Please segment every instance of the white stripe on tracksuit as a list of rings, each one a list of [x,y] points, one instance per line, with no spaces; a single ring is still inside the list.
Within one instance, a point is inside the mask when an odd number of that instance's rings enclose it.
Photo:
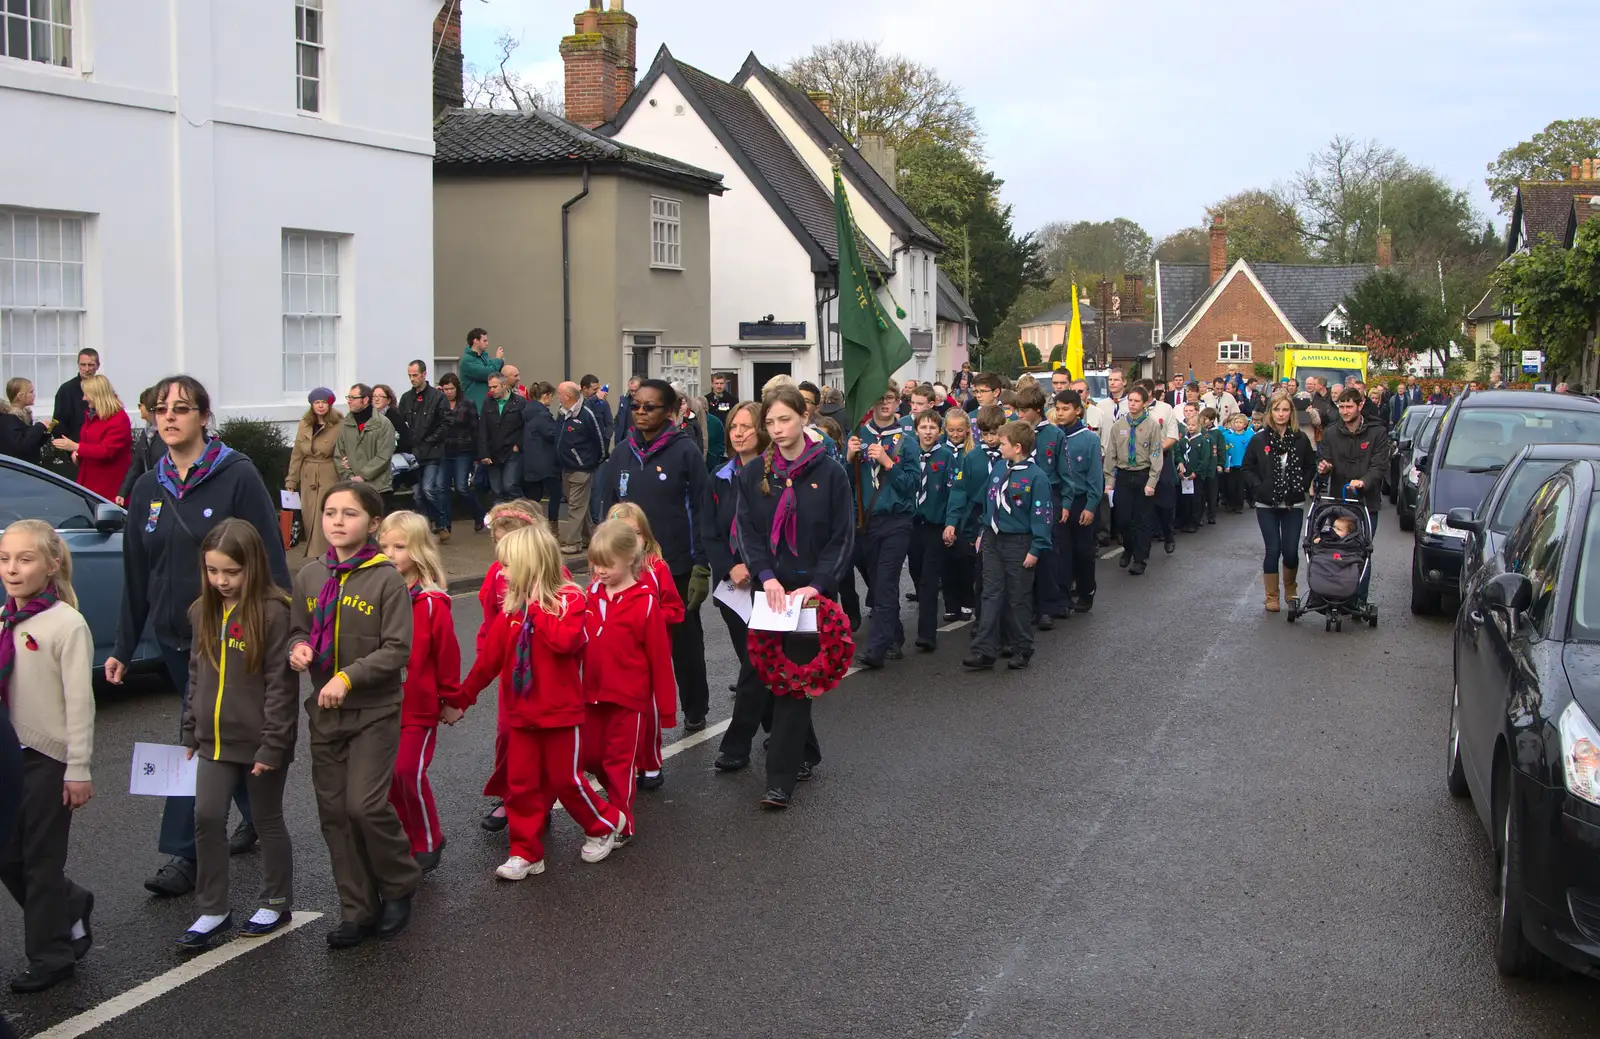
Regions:
[[[582,773],[580,766],[581,736],[580,727],[574,727],[574,753],[572,763],[572,774],[573,782],[586,806],[596,819],[603,823],[605,822],[604,816],[598,809],[592,798],[592,791]],[[622,826],[620,822],[612,826],[613,832],[619,832]]]

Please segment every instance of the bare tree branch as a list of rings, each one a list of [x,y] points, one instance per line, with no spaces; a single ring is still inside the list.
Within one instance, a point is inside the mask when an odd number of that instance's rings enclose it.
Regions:
[[[561,85],[553,82],[538,88],[526,82],[521,73],[513,67],[512,58],[522,41],[504,32],[495,42],[497,54],[491,67],[481,67],[472,63],[466,64],[464,80],[465,107],[474,108],[512,110],[526,112],[537,110],[559,115],[564,114],[564,98]]]

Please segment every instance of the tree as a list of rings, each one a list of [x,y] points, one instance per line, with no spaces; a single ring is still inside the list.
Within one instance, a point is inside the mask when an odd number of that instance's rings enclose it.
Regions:
[[[1600,156],[1600,117],[1553,121],[1529,140],[1505,149],[1487,167],[1489,175],[1486,179],[1491,195],[1499,205],[1502,213],[1509,215],[1513,207],[1518,183],[1523,180],[1564,179],[1569,175],[1571,166],[1585,159]]]
[[[1153,259],[1166,263],[1207,263],[1209,258],[1209,240],[1207,228],[1202,227],[1192,227],[1183,229],[1165,237],[1157,245],[1153,254]]]
[[[1309,260],[1303,229],[1293,201],[1277,191],[1256,189],[1240,192],[1208,207],[1208,214],[1223,216],[1226,220],[1229,261],[1240,258],[1256,262],[1304,263]],[[1205,236],[1206,228],[1195,229]]]
[[[1597,382],[1597,359],[1591,332],[1600,316],[1600,221],[1590,220],[1580,228],[1571,251],[1551,244],[1538,245],[1530,253],[1512,258],[1497,271],[1494,279],[1516,316],[1516,330],[1523,339],[1545,352],[1547,366],[1592,386]]]
[[[1400,272],[1391,269],[1378,271],[1362,280],[1343,301],[1346,325],[1341,337],[1344,341],[1366,345],[1372,358],[1383,366],[1403,371],[1406,364],[1419,353],[1426,351],[1448,357],[1450,322],[1434,298],[1418,289]]]
[[[1045,263],[1051,276],[1076,278],[1080,284],[1096,284],[1101,277],[1116,279],[1125,273],[1142,273],[1149,267],[1153,246],[1153,240],[1138,223],[1120,217],[1109,221],[1051,222],[1039,230],[1038,236]]]
[[[1010,375],[1020,370],[1017,345],[1020,339],[1020,325],[1047,310],[1071,299],[1071,281],[1065,278],[1059,278],[1046,284],[1035,284],[1024,287],[1018,294],[1002,320],[988,334],[983,359],[983,369]]]
[[[1286,191],[1298,210],[1309,248],[1324,262],[1345,264],[1372,259],[1379,221],[1380,192],[1410,170],[1408,162],[1395,151],[1374,141],[1335,136],[1325,148],[1311,156],[1305,168],[1293,177]]]
[[[833,40],[786,65],[781,74],[803,90],[825,92],[831,95],[831,117],[848,139],[856,140],[863,129],[883,132],[886,143],[902,151],[917,143],[940,142],[976,157],[982,155],[981,134],[975,110],[963,100],[960,88],[942,78],[934,69],[898,55],[884,53],[877,42]]]
[[[511,58],[522,42],[508,33],[502,33],[495,41],[495,56],[490,65],[481,67],[472,63],[466,64],[464,79],[464,101],[467,108],[514,110],[525,112],[537,110],[559,115],[564,114],[564,98],[560,84],[550,83],[541,88],[525,82],[520,73],[511,67]]]
[[[1004,182],[954,146],[934,141],[923,141],[909,147],[901,157],[904,174],[899,185],[902,198],[946,243],[939,266],[967,296],[979,321],[980,333],[989,338],[1025,285],[1044,280],[1034,236],[1015,234],[1010,206],[999,204],[999,190]]]

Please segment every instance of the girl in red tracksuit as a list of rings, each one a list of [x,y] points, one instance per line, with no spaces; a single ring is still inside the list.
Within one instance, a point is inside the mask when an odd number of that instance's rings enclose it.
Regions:
[[[501,879],[518,880],[544,871],[543,829],[552,804],[558,801],[588,836],[580,857],[591,864],[607,858],[623,825],[621,812],[589,787],[579,773],[581,727],[585,714],[579,663],[585,637],[586,606],[583,590],[564,577],[557,541],[543,524],[514,531],[502,539],[496,549],[507,583],[502,615],[490,624],[485,648],[449,705],[465,710],[497,676],[501,681],[501,711],[505,719],[507,740],[505,802],[512,856],[495,871]]]
[[[610,509],[607,519],[625,521],[639,537],[641,557],[638,581],[654,593],[668,625],[676,625],[685,619],[685,606],[643,510],[634,502],[620,502]],[[646,710],[637,759],[638,788],[650,790],[659,788],[663,783],[661,771],[663,762],[661,737],[662,729],[674,727],[672,722],[666,722],[653,711]]]
[[[491,774],[483,790],[484,795],[495,799],[495,803],[481,821],[482,829],[496,833],[506,828],[505,789],[507,736],[504,688],[502,686],[494,749],[494,762]],[[483,616],[475,640],[476,657],[481,658],[485,651],[491,625],[502,615],[502,605],[506,591],[506,581],[499,559],[491,564],[478,593]],[[539,517],[542,511],[536,503],[526,499],[496,504],[489,510],[485,521],[494,544],[513,531],[547,522]]]
[[[586,711],[582,735],[585,768],[598,776],[611,804],[623,812],[624,828],[618,843],[631,839],[634,829],[633,799],[636,761],[647,714],[668,727],[675,725],[676,696],[666,619],[654,588],[638,580],[641,562],[639,537],[627,523],[610,519],[595,531],[587,554],[595,580],[589,591],[583,674]]]
[[[379,546],[407,583],[413,610],[413,639],[405,673],[399,746],[389,797],[410,840],[412,855],[425,874],[437,868],[445,845],[427,772],[436,748],[438,723],[454,724],[461,712],[444,704],[459,692],[460,656],[443,569],[429,521],[418,513],[403,510],[385,518],[379,532]]]

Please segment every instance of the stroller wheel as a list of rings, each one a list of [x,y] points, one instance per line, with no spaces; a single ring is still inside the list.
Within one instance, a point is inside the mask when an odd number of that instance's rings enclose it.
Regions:
[[[1334,629],[1337,632],[1342,632],[1342,619],[1336,621]]]
[[[1375,611],[1367,618],[1367,622],[1370,628],[1375,629],[1378,625],[1378,618]]]
[[[1334,629],[1334,622],[1332,618],[1330,618],[1325,621],[1325,632],[1332,632]]]
[[[1291,624],[1295,623],[1299,615],[1297,610],[1292,605],[1286,612],[1286,621]]]

